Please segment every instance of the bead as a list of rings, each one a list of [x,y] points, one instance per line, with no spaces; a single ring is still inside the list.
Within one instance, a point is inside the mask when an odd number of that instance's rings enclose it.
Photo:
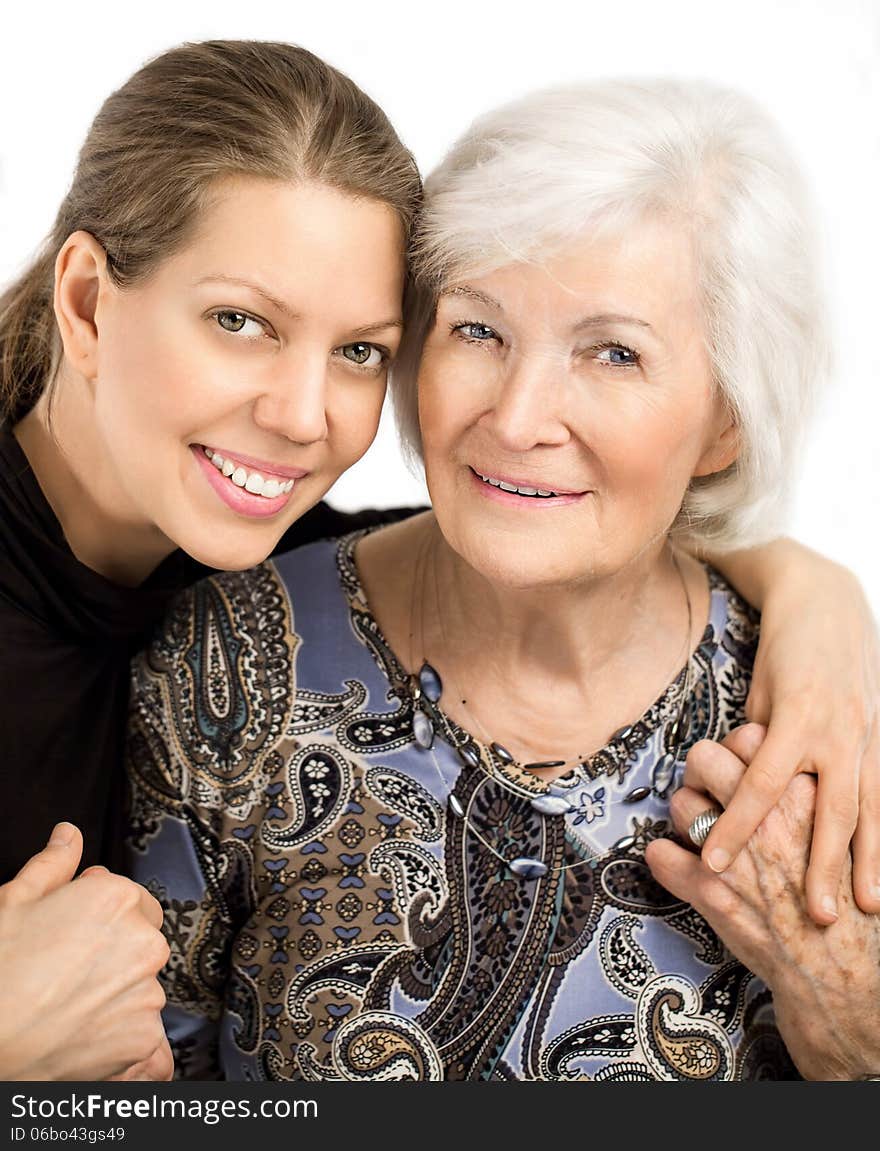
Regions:
[[[502,763],[507,764],[513,763],[513,757],[509,751],[502,745],[494,741],[489,747],[494,754]]]
[[[435,703],[441,698],[443,688],[442,681],[437,671],[425,660],[419,672],[419,682],[422,690],[427,698],[431,701]]]
[[[431,748],[433,743],[435,734],[434,727],[427,715],[418,708],[413,715],[413,732],[416,742],[423,748],[427,750]]]
[[[542,814],[549,815],[561,815],[571,810],[571,806],[568,800],[560,796],[548,794],[532,798],[530,802],[532,808]]]
[[[631,791],[624,797],[623,802],[629,804],[640,802],[651,794],[651,788],[646,786],[642,786]]]
[[[508,866],[511,872],[521,878],[526,879],[537,879],[546,875],[548,871],[547,867],[542,861],[533,859],[526,857],[518,857],[508,863]]]
[[[652,775],[652,787],[655,794],[664,799],[672,783],[675,772],[675,758],[667,752],[658,761],[654,768]]]
[[[632,847],[635,842],[635,836],[629,835],[618,840],[613,846],[612,850],[617,851],[623,851]]]
[[[460,802],[454,793],[450,793],[447,803],[449,808],[458,818],[464,818],[465,816],[464,810]]]
[[[632,732],[632,725],[627,725],[614,732],[609,742],[614,742],[618,740],[626,740]]]
[[[565,766],[566,761],[542,761],[538,762],[533,762],[524,764],[524,769],[528,770],[547,769]]]
[[[458,755],[465,765],[475,768],[480,765],[480,756],[475,746],[470,743],[461,745],[457,749]]]

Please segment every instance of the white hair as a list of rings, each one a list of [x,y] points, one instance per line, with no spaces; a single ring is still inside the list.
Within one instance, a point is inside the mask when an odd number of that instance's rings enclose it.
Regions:
[[[707,346],[716,383],[739,427],[739,457],[724,472],[692,480],[673,528],[676,539],[720,549],[756,544],[778,531],[816,387],[829,368],[824,308],[816,274],[805,193],[796,167],[772,120],[743,94],[698,81],[607,81],[530,95],[479,118],[426,181],[426,200],[412,250],[413,277],[406,305],[408,331],[391,381],[403,444],[419,455],[416,377],[423,341],[432,324],[439,292],[451,284],[517,262],[541,262],[587,231],[621,233],[652,213],[683,223],[694,238]]]

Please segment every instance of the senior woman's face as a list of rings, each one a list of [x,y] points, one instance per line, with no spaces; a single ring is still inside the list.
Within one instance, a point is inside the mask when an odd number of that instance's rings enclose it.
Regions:
[[[623,239],[582,240],[543,265],[514,264],[451,286],[439,300],[435,326],[427,339],[419,377],[419,405],[427,479],[438,521],[448,542],[467,562],[493,580],[520,588],[611,575],[641,556],[648,562],[659,553],[691,478],[725,468],[736,455],[736,433],[712,385],[710,363],[703,339],[692,245],[683,230],[649,220]]]

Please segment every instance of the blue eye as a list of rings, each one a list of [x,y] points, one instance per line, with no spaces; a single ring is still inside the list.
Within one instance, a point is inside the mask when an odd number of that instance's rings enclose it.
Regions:
[[[477,322],[466,322],[453,325],[451,329],[453,333],[460,333],[464,339],[478,342],[487,342],[490,340],[498,338],[497,333],[490,326]]]
[[[623,345],[612,343],[598,345],[592,350],[596,353],[596,358],[599,362],[613,366],[629,367],[638,365],[640,358],[638,352]]]

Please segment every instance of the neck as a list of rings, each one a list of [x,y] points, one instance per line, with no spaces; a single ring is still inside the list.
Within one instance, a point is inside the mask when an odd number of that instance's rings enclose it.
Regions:
[[[709,605],[704,571],[684,556],[677,563],[666,541],[660,540],[615,574],[550,588],[524,589],[497,586],[465,563],[444,541],[432,524],[421,575],[415,570],[415,601],[420,604],[414,624],[415,660],[429,659],[445,679],[444,707],[456,721],[479,738],[492,738],[506,744],[519,760],[582,759],[603,745],[614,730],[636,720],[676,675],[700,637]]]
[[[125,494],[114,466],[103,447],[90,384],[80,376],[63,365],[51,395],[46,390],[34,408],[12,430],[23,450],[77,560],[111,581],[126,586],[138,586],[175,548],[171,540],[133,507]]]

